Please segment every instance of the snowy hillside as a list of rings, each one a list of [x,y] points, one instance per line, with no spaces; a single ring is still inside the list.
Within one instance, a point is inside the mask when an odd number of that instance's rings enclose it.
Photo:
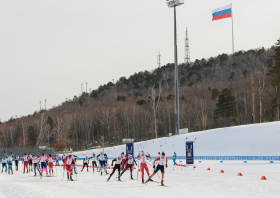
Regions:
[[[134,143],[135,155],[140,151],[145,150],[143,151],[148,152],[153,156],[158,156],[158,152],[164,151],[167,156],[172,156],[174,151],[179,156],[185,156],[185,141],[194,141],[194,155],[197,156],[280,156],[280,121],[274,122],[257,124],[237,126],[232,127],[208,130],[209,131],[196,132],[188,134],[156,139],[137,143]],[[108,155],[108,157],[115,157],[122,152],[125,152],[125,145],[105,148],[105,151]],[[90,156],[94,153],[99,153],[102,149],[96,149],[74,153],[81,157]]]

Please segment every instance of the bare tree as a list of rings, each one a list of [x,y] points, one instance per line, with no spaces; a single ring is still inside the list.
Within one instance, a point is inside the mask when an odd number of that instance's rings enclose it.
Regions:
[[[252,118],[254,122],[255,118],[255,76],[254,76],[252,71],[251,71],[250,75],[250,79],[251,93],[250,91],[252,101],[251,106],[252,104]]]
[[[158,96],[156,96],[156,92],[155,85],[153,85],[150,89],[150,97],[148,99],[151,105],[151,107],[153,112],[154,124],[155,135],[156,139],[158,135],[157,128],[157,116],[156,116],[158,108],[159,103],[161,98],[161,94],[162,88],[161,83],[159,83],[158,94]]]
[[[262,64],[261,63],[261,67],[257,70],[256,75],[257,73],[258,83],[258,89],[259,103],[260,107],[259,112],[260,120],[259,120],[261,123],[262,115],[262,99],[265,86],[265,81],[267,69],[266,65]]]

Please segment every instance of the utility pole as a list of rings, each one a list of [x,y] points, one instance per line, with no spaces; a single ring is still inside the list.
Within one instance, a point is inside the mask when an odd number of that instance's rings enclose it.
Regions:
[[[184,4],[184,0],[167,0],[167,6],[174,9],[174,67],[175,79],[174,77],[175,83],[175,114],[175,135],[178,135],[179,133],[179,97],[178,78],[178,72],[177,53],[177,36],[176,17],[176,7],[181,5]]]
[[[45,98],[44,102],[45,100],[45,111],[46,109],[46,104],[47,100]]]
[[[157,56],[157,60],[158,68],[160,68],[161,64],[161,56],[159,51],[159,54]]]

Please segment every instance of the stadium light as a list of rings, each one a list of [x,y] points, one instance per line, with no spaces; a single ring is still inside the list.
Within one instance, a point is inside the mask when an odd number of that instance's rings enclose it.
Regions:
[[[168,7],[173,8],[174,8],[174,67],[175,79],[174,77],[175,85],[175,123],[175,135],[178,135],[179,133],[179,99],[178,80],[178,70],[177,51],[177,37],[176,18],[176,7],[181,5],[184,4],[184,0],[167,0],[167,3]]]
[[[168,7],[173,7],[171,8],[184,4],[184,0],[167,0],[167,3]]]

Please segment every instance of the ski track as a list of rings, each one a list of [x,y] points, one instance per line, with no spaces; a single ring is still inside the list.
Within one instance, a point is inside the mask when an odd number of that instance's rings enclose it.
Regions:
[[[280,180],[278,171],[280,165],[279,161],[271,165],[268,161],[250,161],[246,164],[241,161],[224,161],[224,164],[217,161],[202,161],[202,163],[195,162],[196,170],[192,166],[184,167],[174,167],[169,160],[169,166],[166,170],[165,178],[164,182],[169,188],[159,187],[160,183],[150,182],[145,185],[141,184],[141,172],[138,173],[139,181],[129,179],[129,171],[126,172],[121,179],[126,182],[119,182],[113,178],[117,176],[116,172],[108,183],[107,181],[108,175],[100,176],[100,172],[92,173],[92,168],[87,172],[81,172],[77,175],[78,181],[66,181],[66,171],[62,182],[63,169],[57,168],[58,177],[43,177],[41,180],[40,177],[33,177],[33,172],[30,174],[22,174],[22,164],[20,164],[19,171],[15,171],[14,175],[0,174],[0,198],[26,197],[31,198],[36,197],[48,198],[52,197],[67,198],[83,196],[83,198],[91,197],[114,198],[119,195],[124,198],[129,197],[167,197],[171,196],[182,197],[205,197],[209,198],[226,197],[231,198],[266,197],[279,197],[280,189]],[[263,175],[267,177],[267,181],[259,180]],[[135,180],[137,177],[137,171],[134,170],[133,175]],[[161,181],[156,174],[153,178],[156,181]],[[236,176],[240,171],[244,176]],[[150,174],[154,171],[149,167]],[[148,178],[145,172],[145,180]],[[76,174],[72,177],[76,180]],[[225,173],[219,171],[224,169]],[[77,171],[81,171],[80,166]],[[209,166],[211,170],[206,170]],[[81,164],[80,160],[77,164]],[[107,171],[110,173],[111,169]]]

